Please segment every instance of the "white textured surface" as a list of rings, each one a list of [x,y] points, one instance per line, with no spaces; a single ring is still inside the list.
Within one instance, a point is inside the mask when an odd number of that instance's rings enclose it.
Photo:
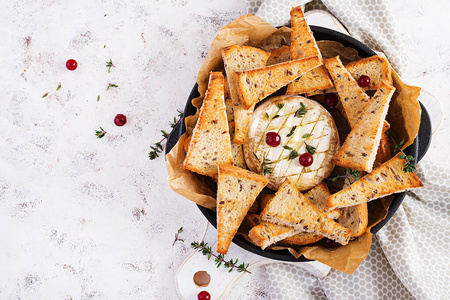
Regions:
[[[171,191],[167,184],[164,158],[148,161],[149,146],[160,139],[159,129],[168,130],[168,123],[184,104],[212,38],[221,27],[246,12],[245,1],[89,1],[17,1],[3,1],[0,13],[1,110],[0,136],[0,299],[7,299],[118,299],[175,299],[172,280],[173,270],[189,249],[188,242],[199,239],[204,224],[201,214],[193,204]],[[409,67],[403,77],[409,82],[427,89],[440,99],[444,109],[444,120],[426,157],[449,169],[450,125],[448,117],[450,90],[450,42],[449,1],[426,2],[414,1],[391,1],[393,15],[405,44]],[[263,266],[240,281],[230,295],[229,299],[269,299],[272,287],[267,285],[268,277]],[[375,272],[379,259],[365,261],[357,272]],[[125,113],[129,123],[120,129],[112,123],[116,113]],[[171,246],[175,232],[180,226],[184,227],[183,237],[187,242]],[[75,72],[65,70],[65,60],[75,58],[80,64]],[[97,139],[93,133],[100,125],[109,133],[102,139]],[[110,59],[117,65],[108,73],[104,63]],[[120,86],[106,91],[109,82]],[[340,276],[335,271],[329,280]],[[55,92],[60,81],[63,87]]]

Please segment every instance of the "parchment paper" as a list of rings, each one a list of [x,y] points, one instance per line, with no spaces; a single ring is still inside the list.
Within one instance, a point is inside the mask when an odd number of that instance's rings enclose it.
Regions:
[[[201,106],[206,89],[210,71],[224,71],[221,55],[222,48],[232,45],[250,45],[268,50],[274,49],[284,45],[289,45],[289,35],[290,29],[284,27],[278,30],[258,17],[251,15],[241,17],[222,28],[214,40],[198,74],[197,80],[200,97],[192,100],[192,104],[197,108]],[[278,245],[270,248],[276,250],[288,249],[293,256],[298,257],[303,255],[307,258],[319,261],[343,272],[351,274],[366,257],[369,252],[372,236],[369,229],[386,217],[388,208],[394,196],[392,195],[387,197],[369,202],[369,225],[365,234],[351,242],[346,246],[331,250],[326,249],[321,242],[312,245],[299,247],[283,246]],[[187,131],[166,157],[166,163],[168,170],[168,182],[173,190],[188,199],[211,210],[215,210],[216,204],[215,196],[217,187],[210,179],[180,168],[185,157],[184,142],[187,137],[192,131],[198,118],[198,113],[185,119]],[[421,88],[406,85],[401,82],[397,74],[393,71],[393,81],[396,91],[391,102],[387,119],[391,126],[391,132],[396,141],[405,140],[404,147],[410,146],[418,132],[421,112],[417,99]],[[360,59],[356,50],[332,41],[323,41],[318,44],[325,59],[339,54],[344,63]],[[245,236],[249,232],[240,230],[240,234]]]

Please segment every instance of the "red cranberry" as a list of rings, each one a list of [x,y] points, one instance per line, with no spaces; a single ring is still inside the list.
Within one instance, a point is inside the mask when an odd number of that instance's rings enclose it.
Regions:
[[[324,238],[324,242],[326,247],[331,250],[338,248],[340,245],[339,243],[333,240],[326,238]]]
[[[299,158],[299,162],[302,166],[306,167],[310,166],[313,162],[313,156],[309,153],[303,153]]]
[[[325,105],[330,108],[336,107],[337,103],[338,105],[339,100],[337,95],[333,93],[327,93],[325,96],[324,101]]]
[[[276,147],[280,144],[281,140],[281,138],[279,134],[275,132],[268,132],[266,135],[266,144],[272,147]]]
[[[126,124],[127,120],[126,116],[122,114],[117,114],[114,119],[114,121],[115,125],[120,126],[124,126]]]
[[[358,85],[361,87],[367,87],[369,86],[371,81],[369,76],[363,75],[358,79]]]
[[[210,300],[211,298],[210,294],[206,291],[201,291],[198,295],[198,300]]]
[[[73,59],[69,59],[66,63],[66,68],[71,71],[74,71],[77,67],[77,61]]]

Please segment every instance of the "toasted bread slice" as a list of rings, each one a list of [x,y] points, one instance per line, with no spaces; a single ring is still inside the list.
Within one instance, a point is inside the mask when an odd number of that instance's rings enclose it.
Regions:
[[[368,212],[367,203],[365,202],[360,204],[352,206],[342,208],[338,209],[340,211],[341,215],[337,221],[341,225],[351,230],[352,237],[358,237],[364,234],[367,228],[368,222]]]
[[[292,60],[297,59],[314,56],[318,56],[321,62],[323,60],[315,39],[307,23],[301,6],[298,6],[291,9],[290,15],[291,19],[291,39],[290,56]],[[301,94],[319,89],[328,89],[333,87],[333,83],[326,68],[322,65],[306,73],[302,76],[289,84],[286,94]]]
[[[247,222],[254,228],[249,232],[249,236],[255,244],[261,247],[263,250],[272,244],[281,241],[282,243],[294,245],[305,245],[314,243],[322,239],[324,237],[311,232],[302,232],[295,230],[291,227],[283,226],[267,222],[261,221],[260,215],[256,214],[249,213],[246,217]]]
[[[185,141],[183,146],[184,146],[185,153],[189,152],[188,151],[190,142],[192,138],[192,135],[191,135],[187,137]]]
[[[336,89],[333,87],[334,88],[324,89],[314,89],[313,91],[309,92],[305,92],[305,97],[308,97],[320,94],[335,93],[336,93]],[[295,91],[292,93],[296,93]]]
[[[260,213],[263,210],[274,196],[274,194],[262,194],[260,200]]]
[[[397,155],[375,169],[371,172],[344,189],[326,198],[325,201],[327,209],[340,208],[359,204],[392,194],[402,192],[409,189],[418,188],[422,188],[423,185],[415,173],[411,172],[404,172],[403,168],[406,160],[399,157],[401,155]]]
[[[239,144],[233,142],[233,139],[235,131],[235,123],[233,122],[229,122],[229,127],[231,143],[231,150],[233,161],[233,165],[237,166],[241,168],[246,169],[245,157],[244,154],[243,149],[243,145]]]
[[[380,55],[376,55],[349,63],[344,66],[356,81],[363,75],[369,76],[371,80],[369,87],[362,87],[363,90],[376,90],[381,87],[382,82],[386,82],[392,85],[392,72],[389,63],[386,58]],[[314,78],[314,80],[309,79],[310,71],[308,73],[291,83],[288,87],[287,94],[305,94],[306,97],[318,94],[333,93],[337,91],[334,87],[325,89],[322,87],[326,85],[326,78]],[[302,83],[302,81],[306,81],[308,78],[308,83]],[[327,73],[327,77],[329,77]]]
[[[376,158],[374,163],[374,167],[378,167],[379,166],[390,159],[392,157],[391,144],[390,138],[386,132],[388,131],[390,127],[389,123],[385,121],[383,126],[382,133],[379,146],[377,152]]]
[[[284,62],[290,61],[290,47],[286,45],[284,45],[271,51],[270,56],[267,62],[267,66],[276,64]]]
[[[338,219],[340,216],[340,211],[338,210],[333,210],[326,212],[325,212],[326,208],[325,201],[324,203],[325,198],[326,198],[331,195],[331,194],[327,186],[324,182],[321,182],[312,189],[305,194],[304,196],[309,200],[311,204],[315,205],[320,211],[325,213],[328,217],[332,219]]]
[[[277,192],[274,198],[270,201],[261,214],[261,218],[265,221],[282,225],[294,227],[294,229],[308,232],[312,232],[323,235],[328,238],[334,240],[343,245],[347,244],[351,236],[351,231],[335,222],[320,211],[320,210],[310,203],[308,199],[302,195],[290,181],[286,179]]]
[[[369,173],[372,171],[377,152],[380,142],[382,131],[390,100],[395,90],[394,86],[384,83],[371,99],[362,114],[345,140],[342,146],[335,154],[332,159],[332,162],[337,165],[350,168],[356,170],[365,171]]]
[[[265,66],[270,54],[269,53],[257,48],[246,46],[241,46],[233,45],[222,50],[222,56],[224,63],[232,101],[234,114],[235,125],[236,127],[233,141],[239,144],[243,144],[248,128],[249,122],[250,122],[254,107],[251,106],[245,109],[240,102],[235,79],[234,72],[247,70]]]
[[[365,90],[376,90],[380,88],[383,82],[387,82],[391,85],[393,84],[391,69],[390,65],[386,58],[380,55],[376,55],[366,58],[346,64],[345,67],[352,76],[356,81],[363,75],[370,76],[370,86],[362,88]]]
[[[230,137],[224,101],[224,79],[221,72],[211,72],[207,91],[200,111],[198,120],[193,132],[185,160],[182,167],[191,171],[207,176],[216,177],[218,170],[217,168],[219,163],[233,164],[231,149]]]
[[[284,243],[296,245],[304,245],[316,242],[323,238],[323,236],[313,232],[304,232],[296,230],[291,227],[283,226],[267,222],[262,222],[259,215],[254,215],[252,214],[246,218],[249,223],[253,227],[249,234],[250,238],[263,249],[272,244],[281,241]],[[323,212],[326,208],[324,200],[327,196],[331,195],[326,184],[322,182],[307,193],[305,195],[319,210]],[[275,196],[273,195],[262,195],[260,205],[263,209],[267,204],[267,202]],[[337,219],[340,215],[339,210],[333,210],[325,214],[331,215]]]
[[[245,169],[246,167],[245,159],[243,150],[243,146],[234,142],[235,130],[234,114],[233,110],[233,106],[230,94],[229,87],[227,80],[224,80],[225,103],[230,135],[232,156],[234,165]]]
[[[323,238],[323,236],[312,232],[300,232],[291,227],[283,226],[261,221],[258,215],[251,214],[246,217],[247,220],[253,227],[249,234],[250,238],[263,249],[272,244],[281,241],[284,243],[296,245],[303,245],[316,242]],[[331,195],[326,184],[322,182],[305,194],[306,198],[323,212],[326,208],[324,200],[327,196]],[[261,203],[266,201],[272,199],[274,195],[262,195],[261,199]],[[328,213],[337,219],[340,215],[339,210],[333,210]],[[268,204],[264,204],[265,207]]]
[[[320,65],[321,63],[318,57],[311,57],[307,58],[286,62],[242,72],[235,72],[238,86],[239,96],[242,104],[246,109],[250,108],[258,102],[268,96],[295,79],[299,77],[308,71]]]
[[[217,202],[217,228],[218,232],[217,253],[226,254],[233,238],[244,218],[250,208],[261,190],[262,190],[269,181],[265,177],[231,165],[219,164]]]
[[[308,72],[288,85],[287,89],[286,94],[290,95],[295,94],[304,94],[313,95],[322,92],[318,92],[320,91],[327,90],[333,88],[333,82],[331,79],[325,66],[322,65]]]
[[[284,226],[266,222],[261,221],[260,216],[255,214],[247,214],[246,218],[253,228],[249,231],[249,236],[256,245],[260,246],[263,250],[270,245],[280,241],[286,238],[296,234],[300,232],[292,227]]]
[[[229,125],[231,132],[231,127],[234,127],[234,116],[234,112],[233,105],[231,97],[229,85],[227,76],[224,79],[224,93],[226,112],[227,116],[227,120],[229,124],[232,123],[233,125],[233,126],[231,126]]]
[[[291,9],[290,13],[291,23],[291,39],[290,56],[292,60],[308,57],[318,56],[321,61],[322,57],[312,32],[309,27],[307,23],[301,6],[298,6]]]
[[[354,127],[358,118],[363,112],[370,98],[358,85],[358,84],[348,71],[344,67],[338,56],[323,61],[330,74],[335,86],[344,109],[344,112],[348,119],[351,128]]]

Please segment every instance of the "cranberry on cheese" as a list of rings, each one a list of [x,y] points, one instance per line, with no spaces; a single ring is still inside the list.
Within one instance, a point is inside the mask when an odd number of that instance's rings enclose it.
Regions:
[[[330,175],[334,167],[330,160],[339,148],[339,138],[335,123],[332,117],[325,108],[315,101],[300,96],[286,95],[268,99],[255,110],[252,118],[244,145],[245,158],[248,166],[252,171],[266,176],[270,181],[268,186],[273,189],[277,189],[287,177],[301,191],[312,188]],[[267,143],[267,133],[278,134],[281,142],[274,148],[273,143]],[[306,153],[312,155],[313,159],[310,165],[300,163],[299,157]]]

